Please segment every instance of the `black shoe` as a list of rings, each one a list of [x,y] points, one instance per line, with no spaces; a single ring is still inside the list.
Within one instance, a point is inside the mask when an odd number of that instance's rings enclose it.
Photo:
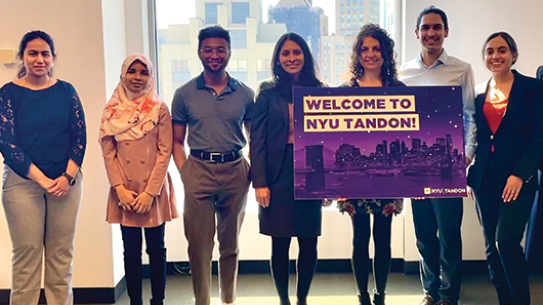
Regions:
[[[371,302],[369,294],[366,292],[367,293],[359,294],[358,293],[359,305],[372,305]]]
[[[385,305],[385,293],[380,294],[374,290],[373,301],[373,305]]]

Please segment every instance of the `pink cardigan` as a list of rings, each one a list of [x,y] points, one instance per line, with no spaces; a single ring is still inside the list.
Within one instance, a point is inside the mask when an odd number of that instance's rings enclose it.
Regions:
[[[159,226],[163,223],[178,217],[174,192],[171,179],[167,171],[172,151],[172,127],[171,118],[167,106],[162,102],[158,124],[151,132],[141,139],[134,141],[117,142],[113,136],[104,137],[100,142],[106,169],[111,187],[108,200],[106,222],[111,223],[119,223],[125,226],[150,228]],[[154,196],[152,208],[148,213],[141,214],[131,211],[124,211],[118,204],[119,200],[114,187],[123,184],[126,188],[139,194],[144,191]]]

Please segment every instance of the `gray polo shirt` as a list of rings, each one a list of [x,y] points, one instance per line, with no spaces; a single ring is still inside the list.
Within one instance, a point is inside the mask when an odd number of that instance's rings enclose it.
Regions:
[[[250,122],[251,110],[253,106],[254,92],[245,84],[229,75],[228,87],[219,95],[210,87],[206,86],[203,73],[176,89],[172,103],[172,119],[174,123],[188,125],[188,144],[191,149],[213,152],[227,152],[235,150],[240,150],[248,143],[243,133],[243,124]]]

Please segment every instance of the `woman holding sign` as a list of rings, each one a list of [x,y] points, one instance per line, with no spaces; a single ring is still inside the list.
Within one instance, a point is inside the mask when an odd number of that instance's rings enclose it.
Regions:
[[[272,236],[272,249],[271,264],[272,274],[282,305],[290,304],[288,292],[289,283],[289,250],[292,236],[298,237],[299,253],[297,264],[297,296],[299,305],[307,304],[306,300],[317,263],[317,239],[321,232],[321,217],[322,202],[318,200],[304,200],[298,201],[294,199],[293,149],[294,137],[294,118],[292,98],[292,90],[294,86],[319,87],[323,85],[316,76],[314,61],[307,44],[302,37],[294,33],[287,33],[280,38],[274,49],[272,65],[273,77],[272,81],[264,81],[260,86],[253,111],[250,146],[253,177],[253,185],[256,190],[256,198],[259,204],[260,234]]]
[[[483,47],[483,56],[487,68],[492,74],[491,79],[477,88],[476,106],[477,146],[474,160],[468,171],[468,184],[473,190],[479,219],[485,236],[487,260],[491,277],[496,289],[500,304],[530,305],[529,274],[521,243],[538,186],[537,168],[543,154],[543,83],[539,80],[524,76],[512,68],[518,57],[517,45],[509,33],[499,32],[489,36]]]
[[[371,305],[370,297],[368,291],[368,282],[370,262],[369,253],[369,242],[371,233],[370,226],[370,214],[374,215],[373,235],[375,250],[373,265],[375,288],[373,292],[373,305],[385,305],[385,291],[391,260],[391,227],[393,215],[401,213],[403,206],[403,200],[387,199],[353,199],[339,198],[338,207],[342,213],[346,212],[351,216],[353,228],[353,243],[352,266],[359,291],[359,305]],[[366,24],[361,30],[353,46],[353,53],[351,57],[350,71],[350,80],[342,86],[358,88],[362,87],[405,86],[402,82],[398,81],[397,76],[394,50],[394,43],[385,30],[374,24]]]

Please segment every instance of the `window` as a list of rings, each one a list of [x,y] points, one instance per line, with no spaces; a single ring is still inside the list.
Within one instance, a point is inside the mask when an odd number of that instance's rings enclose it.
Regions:
[[[247,72],[231,71],[230,74],[231,75],[237,79],[247,84],[248,78]]]
[[[342,82],[345,73],[349,66],[354,37],[365,22],[381,22],[394,39],[393,26],[398,16],[394,16],[394,0],[319,0],[303,1],[323,10],[296,7],[273,11],[280,0],[154,0],[156,15],[158,37],[155,48],[158,59],[156,69],[159,76],[158,91],[163,100],[170,105],[176,89],[199,74],[204,69],[197,56],[198,41],[197,36],[198,24],[205,27],[218,23],[219,19],[229,20],[230,24],[221,24],[230,32],[231,42],[231,56],[227,71],[256,91],[260,82],[271,77],[272,52],[279,37],[287,31],[298,31],[309,43],[317,66],[321,67],[319,76],[324,83],[334,86]],[[183,194],[183,187],[172,161],[172,174],[173,184],[179,194]],[[258,205],[255,201],[252,187],[246,209],[256,211]],[[247,17],[256,19],[255,28],[247,29]],[[321,33],[323,28],[328,28],[328,33]],[[320,24],[324,20],[328,20],[328,24]],[[191,18],[195,18],[197,22],[191,22]],[[182,204],[178,204],[178,208],[182,210]],[[328,18],[322,18],[321,12]],[[274,19],[274,14],[279,15]]]
[[[208,24],[216,24],[218,21],[218,3],[205,3],[205,23]]]
[[[247,48],[247,38],[246,40],[247,31],[245,30],[232,30],[230,31],[231,43],[231,48],[234,49],[243,49]]]
[[[272,61],[269,59],[258,59],[257,62],[257,71],[266,71],[270,69],[270,64],[268,64]]]
[[[250,15],[250,6],[249,2],[233,2],[232,5],[232,23],[242,23],[242,24],[246,23],[246,17],[247,19]]]
[[[181,84],[183,84],[192,78],[190,72],[172,72],[172,81]]]
[[[264,80],[268,79],[272,77],[271,71],[258,71],[257,74],[257,81],[260,82]]]
[[[171,66],[172,72],[190,72],[190,64],[189,60],[174,60],[176,59],[172,60],[172,64]]]
[[[232,61],[231,59],[227,68],[228,71],[247,71],[247,60],[238,60],[232,59]]]
[[[238,71],[247,71],[247,60],[239,60],[238,63]]]

